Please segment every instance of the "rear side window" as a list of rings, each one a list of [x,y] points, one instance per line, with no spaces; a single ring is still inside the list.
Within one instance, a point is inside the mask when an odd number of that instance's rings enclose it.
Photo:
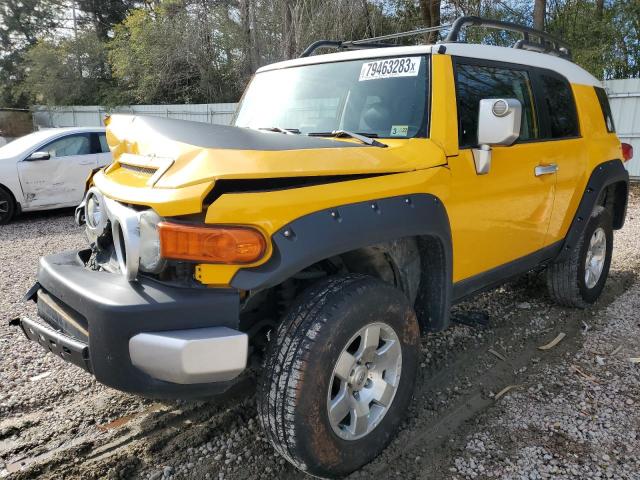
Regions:
[[[477,139],[479,104],[481,99],[502,98],[516,98],[521,102],[523,110],[521,129],[519,140],[532,140],[540,137],[539,128],[530,78],[526,70],[470,64],[459,63],[456,67],[456,76],[458,111],[459,127],[459,142],[461,147],[469,147],[477,145]]]
[[[598,87],[594,87],[597,96],[599,101],[602,112],[605,122],[606,127],[608,132],[611,133],[615,132],[615,127],[610,105],[606,91],[602,88]]]
[[[540,74],[543,93],[543,99],[546,104],[549,117],[549,129],[548,136],[553,139],[556,139],[579,136],[579,130],[575,103],[572,91],[569,82],[565,79],[561,77],[544,74]]]

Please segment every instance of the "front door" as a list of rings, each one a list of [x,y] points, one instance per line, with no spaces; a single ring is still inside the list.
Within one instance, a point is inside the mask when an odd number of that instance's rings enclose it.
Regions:
[[[460,155],[449,159],[452,176],[452,196],[449,209],[454,251],[454,282],[466,279],[506,264],[540,250],[544,246],[554,203],[556,176],[551,166],[543,175],[536,167],[553,164],[556,153],[552,142],[544,142],[540,122],[541,115],[537,111],[531,74],[527,67],[506,66],[487,61],[457,59],[455,68],[459,125]],[[477,134],[479,101],[488,98],[516,98],[521,102],[523,110],[520,138],[510,147],[492,147],[492,164],[488,174],[478,175],[475,168],[472,149],[477,146]]]
[[[84,192],[86,180],[91,172],[97,165],[97,154],[93,153],[91,133],[83,133],[69,135],[55,140],[37,149],[50,153],[50,158],[45,160],[24,160],[18,163],[19,176],[24,196],[24,209],[55,207],[74,206],[81,202]]]

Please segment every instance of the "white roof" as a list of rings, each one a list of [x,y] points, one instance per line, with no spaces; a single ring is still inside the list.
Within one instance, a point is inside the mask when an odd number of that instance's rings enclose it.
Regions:
[[[445,54],[450,55],[498,61],[543,68],[558,72],[567,78],[571,83],[588,85],[601,86],[601,82],[588,72],[574,63],[554,55],[519,49],[479,44],[455,43],[441,43],[443,44],[394,47],[356,50],[312,56],[285,61],[265,66],[259,69],[258,73],[266,71],[304,65],[335,62],[360,59],[422,54],[431,54],[436,55],[441,46],[447,47]]]

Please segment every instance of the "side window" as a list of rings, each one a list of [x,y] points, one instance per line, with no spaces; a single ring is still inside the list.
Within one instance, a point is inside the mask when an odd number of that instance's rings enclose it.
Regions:
[[[536,112],[531,82],[527,71],[523,70],[461,63],[456,66],[456,76],[459,128],[459,139],[460,147],[468,147],[477,145],[478,114],[480,100],[491,98],[516,98],[521,102],[523,110],[521,129],[519,140],[530,140],[540,138],[539,125]]]
[[[550,138],[555,139],[579,136],[579,130],[575,103],[572,91],[569,82],[565,79],[558,76],[553,76],[545,74],[540,74],[544,101],[546,104],[549,116],[550,129],[549,134]]]
[[[90,134],[78,134],[68,136],[58,139],[39,149],[41,151],[47,151],[52,157],[60,157],[91,154],[91,149]]]
[[[109,147],[106,138],[106,134],[104,133],[99,133],[98,135],[100,147],[100,151],[97,153],[109,153]]]
[[[606,128],[609,133],[615,133],[615,126],[611,109],[610,105],[606,91],[602,88],[598,87],[594,87],[596,95],[597,95],[605,122]]]

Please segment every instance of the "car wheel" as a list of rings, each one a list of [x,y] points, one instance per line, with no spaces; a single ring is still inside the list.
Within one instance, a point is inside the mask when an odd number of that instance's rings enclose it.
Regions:
[[[303,293],[285,317],[269,347],[259,387],[258,408],[261,423],[275,449],[296,467],[314,476],[334,478],[344,476],[374,459],[389,443],[398,429],[412,398],[419,354],[420,333],[415,313],[402,292],[376,278],[360,275],[347,275],[322,281]]]
[[[584,308],[593,303],[598,299],[604,287],[608,275],[611,259],[613,244],[613,231],[611,214],[604,207],[599,206],[594,209],[580,240],[568,258],[561,262],[551,264],[547,269],[547,283],[550,294],[561,305]]]
[[[0,188],[0,225],[8,223],[13,217],[15,213],[15,202],[12,196],[8,191],[3,188]]]

